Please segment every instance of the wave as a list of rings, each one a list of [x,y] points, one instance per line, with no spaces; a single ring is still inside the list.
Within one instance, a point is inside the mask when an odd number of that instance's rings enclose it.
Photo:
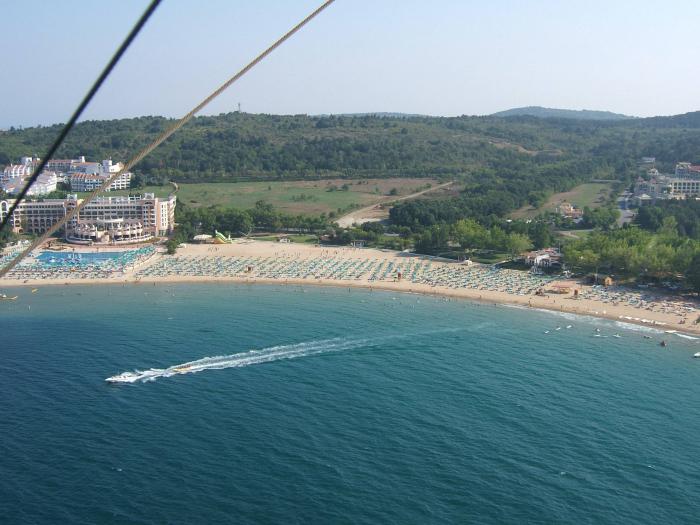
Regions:
[[[678,337],[691,340],[697,340],[700,338],[681,333],[676,333],[673,335],[676,335]]]
[[[653,334],[663,334],[664,332],[663,330],[659,329],[623,321],[615,321],[614,324],[620,328],[632,331]]]

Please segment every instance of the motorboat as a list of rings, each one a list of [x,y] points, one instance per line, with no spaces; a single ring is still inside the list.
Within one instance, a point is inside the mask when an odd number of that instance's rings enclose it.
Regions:
[[[12,301],[17,299],[19,297],[17,296],[9,296],[5,294],[0,294],[0,300],[7,300]]]
[[[111,383],[130,383],[134,382],[140,378],[141,374],[134,372],[123,372],[123,373],[113,376],[106,378],[105,381]]]
[[[698,352],[694,354],[693,357],[696,358],[700,358],[700,352]]]

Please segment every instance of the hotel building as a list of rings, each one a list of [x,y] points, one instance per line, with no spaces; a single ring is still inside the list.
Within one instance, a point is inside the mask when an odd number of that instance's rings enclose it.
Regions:
[[[82,192],[93,191],[103,184],[108,177],[122,170],[124,166],[122,163],[113,164],[111,159],[102,160],[102,163],[96,162],[85,162],[82,156],[79,162],[72,161],[69,171],[67,179],[70,185],[71,191]],[[112,191],[129,189],[132,176],[131,172],[126,172],[121,175],[108,187],[106,191]]]
[[[173,195],[166,198],[158,198],[150,192],[139,196],[117,197],[97,197],[83,208],[77,217],[69,222],[63,233],[65,239],[69,242],[84,244],[122,244],[142,242],[171,233],[174,227],[174,214],[177,198]],[[23,201],[13,214],[10,223],[14,232],[40,234],[45,232],[81,202],[76,195],[70,195],[65,199],[48,199],[41,201]],[[1,200],[0,205],[0,220],[5,217],[14,200]]]
[[[69,174],[67,179],[70,185],[71,191],[82,192],[94,191],[103,184],[109,175],[76,172]],[[131,173],[127,172],[119,176],[105,191],[120,190],[129,189],[131,180]]]
[[[677,163],[674,176],[660,174],[655,168],[647,171],[647,179],[639,177],[635,184],[633,202],[639,205],[651,204],[657,200],[672,199],[680,200],[700,197],[700,167],[685,163]]]

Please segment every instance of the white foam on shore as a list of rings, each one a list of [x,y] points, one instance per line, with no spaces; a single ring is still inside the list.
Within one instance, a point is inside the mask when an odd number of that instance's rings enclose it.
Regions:
[[[583,320],[595,326],[608,326],[613,325],[620,328],[634,332],[639,332],[651,334],[662,334],[666,332],[663,328],[658,328],[651,325],[645,325],[637,324],[630,321],[635,320],[652,323],[653,321],[646,319],[633,319],[621,321],[617,321],[604,317],[598,317],[588,314],[558,311],[545,308],[537,308],[516,304],[503,304],[509,308],[515,308],[519,310],[523,310],[541,312],[563,318],[572,321],[579,321]],[[684,339],[700,340],[700,338],[691,335],[674,332],[669,335],[675,335]]]
[[[700,338],[696,337],[681,333],[677,333],[673,334],[675,335],[682,338],[692,340],[699,340]]]
[[[612,321],[606,318],[603,318],[583,313],[577,313],[552,310],[544,308],[530,307],[528,306],[504,303],[503,306],[510,308],[514,308],[527,311],[534,311],[544,313],[565,319],[571,321],[579,321],[584,320],[592,324],[608,324]]]
[[[622,321],[614,321],[614,325],[627,330],[645,333],[656,334],[662,334],[665,332],[660,329],[647,326],[640,325],[628,322]]]

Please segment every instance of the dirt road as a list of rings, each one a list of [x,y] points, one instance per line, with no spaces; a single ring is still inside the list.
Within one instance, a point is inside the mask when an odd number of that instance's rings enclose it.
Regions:
[[[396,202],[413,199],[430,192],[449,187],[455,183],[451,181],[408,195],[396,198],[386,197],[383,201],[374,204],[370,206],[355,210],[341,217],[335,221],[339,226],[344,228],[352,226],[354,224],[362,224],[368,222],[376,222],[387,218],[389,213],[389,208],[380,208],[383,204]]]

